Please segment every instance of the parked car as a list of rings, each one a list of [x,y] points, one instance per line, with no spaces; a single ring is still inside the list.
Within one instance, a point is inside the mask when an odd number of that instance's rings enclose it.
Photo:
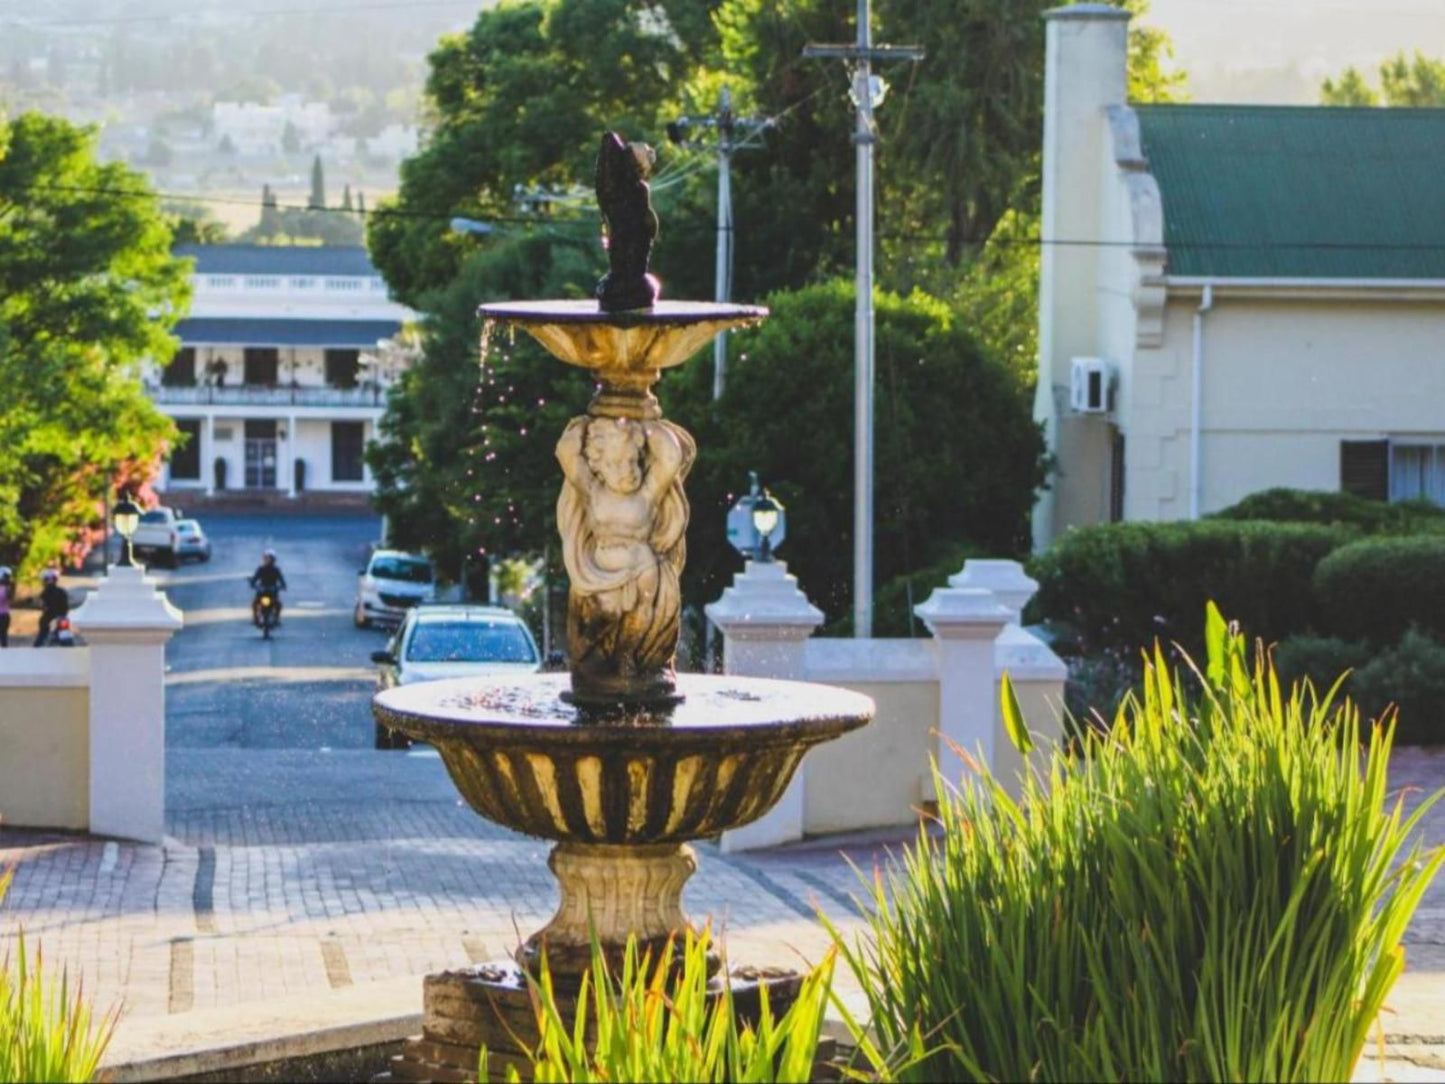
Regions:
[[[183,519],[177,521],[176,527],[179,537],[178,555],[183,558],[193,557],[200,561],[209,561],[211,557],[211,542],[196,519]]]
[[[398,624],[404,618],[408,610],[422,602],[435,598],[434,572],[431,563],[424,557],[399,551],[382,549],[373,553],[366,567],[360,570],[354,610],[354,622],[359,629],[375,623]]]
[[[181,557],[179,524],[181,515],[180,510],[164,506],[159,506],[141,514],[131,542],[135,556],[142,558],[153,557],[157,563],[170,568],[176,568]]]
[[[515,613],[502,607],[462,604],[434,604],[420,606],[410,611],[385,650],[373,652],[371,658],[378,666],[377,686],[381,689],[440,679],[473,676],[482,678],[504,674],[537,672],[541,667],[541,656],[529,628]],[[376,728],[376,749],[407,748],[411,740],[377,723]]]

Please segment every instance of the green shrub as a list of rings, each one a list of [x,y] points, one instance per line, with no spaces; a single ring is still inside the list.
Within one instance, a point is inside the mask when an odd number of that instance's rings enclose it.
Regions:
[[[1319,692],[1327,692],[1342,675],[1351,672],[1341,687],[1342,694],[1353,695],[1355,673],[1371,659],[1372,654],[1367,643],[1305,633],[1286,638],[1274,649],[1274,662],[1281,680],[1288,685],[1309,680]]]
[[[1234,505],[1213,514],[1211,518],[1283,522],[1299,522],[1355,526],[1365,533],[1410,533],[1414,531],[1445,528],[1445,509],[1425,501],[1414,501],[1391,503],[1364,498],[1351,493],[1339,491],[1320,491],[1274,488],[1250,495]]]
[[[1156,639],[1198,652],[1197,616],[1212,598],[1268,643],[1310,627],[1314,614],[1312,579],[1317,564],[1335,549],[1358,536],[1352,527],[1207,520],[1187,523],[1119,523],[1071,530],[1030,564],[1040,586],[1029,616],[1066,624],[1074,630],[1082,653],[1094,655],[1109,649],[1133,652],[1149,648]]]
[[[95,1077],[100,1059],[113,1033],[116,1017],[112,1012],[96,1020],[82,988],[71,989],[66,972],[61,974],[58,985],[44,977],[40,952],[31,954],[21,934],[13,950],[0,961],[0,1083],[89,1081]],[[0,874],[0,903],[4,899],[12,873]]]
[[[533,1078],[541,1084],[602,1081],[769,1081],[806,1083],[814,1078],[826,1008],[830,1000],[835,956],[831,953],[804,979],[797,999],[780,1017],[773,1014],[764,991],[757,1021],[742,1022],[729,993],[712,997],[706,963],[711,940],[706,932],[688,936],[676,967],[667,951],[655,963],[639,952],[635,940],[628,943],[620,975],[612,969],[594,941],[592,970],[584,976],[575,1012],[561,1004],[546,968],[534,986],[540,1042],[532,1061]],[[873,1049],[865,1037],[860,1045],[866,1055]]]
[[[1075,752],[1055,751],[1045,773],[1027,781],[1017,803],[984,768],[954,791],[938,780],[940,835],[924,829],[902,860],[869,885],[866,936],[843,950],[869,1001],[881,1046],[904,1041],[918,1028],[934,1052],[903,1075],[919,1080],[1349,1081],[1391,986],[1404,968],[1401,935],[1445,856],[1445,847],[1423,855],[1414,832],[1438,794],[1408,818],[1386,800],[1390,727],[1361,729],[1357,712],[1296,689],[1284,695],[1267,663],[1250,664],[1243,637],[1230,635],[1212,606],[1207,627],[1208,663],[1196,697],[1158,654],[1146,671],[1142,697],[1126,702],[1109,733],[1090,731]],[[1004,685],[1004,716],[1017,745],[1028,747],[1011,690]]]
[[[1352,680],[1352,694],[1367,714],[1378,717],[1394,705],[1399,714],[1397,737],[1402,744],[1433,744],[1445,742],[1445,644],[1415,630],[1409,630],[1396,647],[1387,650],[1361,666]]]
[[[1377,645],[1395,644],[1412,625],[1434,634],[1445,634],[1445,536],[1422,535],[1363,539],[1343,547],[1320,562],[1315,572],[1314,584],[1322,630],[1345,638],[1364,638]]]

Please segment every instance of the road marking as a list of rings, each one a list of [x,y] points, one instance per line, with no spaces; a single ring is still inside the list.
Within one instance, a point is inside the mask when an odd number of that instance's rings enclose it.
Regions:
[[[194,947],[190,938],[178,938],[170,942],[169,997],[168,1009],[171,1014],[188,1012],[194,1005]]]
[[[406,756],[422,759],[440,759],[440,753],[434,748],[429,748],[414,749],[408,750]]]
[[[353,980],[349,970],[349,964],[342,944],[335,939],[325,938],[320,941],[320,949],[328,982],[333,989],[352,985]]]
[[[327,604],[321,600],[305,600],[291,603],[292,608],[307,609],[323,609]]]

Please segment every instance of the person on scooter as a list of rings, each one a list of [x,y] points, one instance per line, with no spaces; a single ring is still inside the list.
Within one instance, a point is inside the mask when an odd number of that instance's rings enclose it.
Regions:
[[[68,616],[70,602],[68,594],[58,583],[59,577],[58,571],[52,568],[46,568],[41,575],[43,585],[41,595],[42,613],[40,618],[38,631],[33,646],[38,647],[45,646],[50,634],[52,624]]]
[[[262,563],[255,571],[248,582],[256,593],[253,599],[253,622],[259,628],[261,624],[260,607],[260,597],[263,591],[269,591],[274,599],[276,624],[280,624],[281,608],[279,590],[287,588],[287,583],[276,561],[276,555],[273,549],[268,548],[264,551]]]
[[[0,566],[0,648],[5,648],[9,646],[9,629],[11,621],[11,602],[13,601],[14,591],[11,569],[7,566]]]

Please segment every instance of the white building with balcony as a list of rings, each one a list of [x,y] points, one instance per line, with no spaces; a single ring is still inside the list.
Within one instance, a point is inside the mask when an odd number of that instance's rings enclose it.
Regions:
[[[187,437],[166,462],[160,486],[165,492],[282,494],[293,497],[304,492],[370,494],[374,484],[362,456],[385,408],[386,394],[408,359],[394,341],[413,313],[388,299],[385,284],[361,247],[299,247],[189,244],[177,252],[194,260],[192,313],[176,327],[182,346],[168,367],[153,366],[145,378],[153,399]]]

